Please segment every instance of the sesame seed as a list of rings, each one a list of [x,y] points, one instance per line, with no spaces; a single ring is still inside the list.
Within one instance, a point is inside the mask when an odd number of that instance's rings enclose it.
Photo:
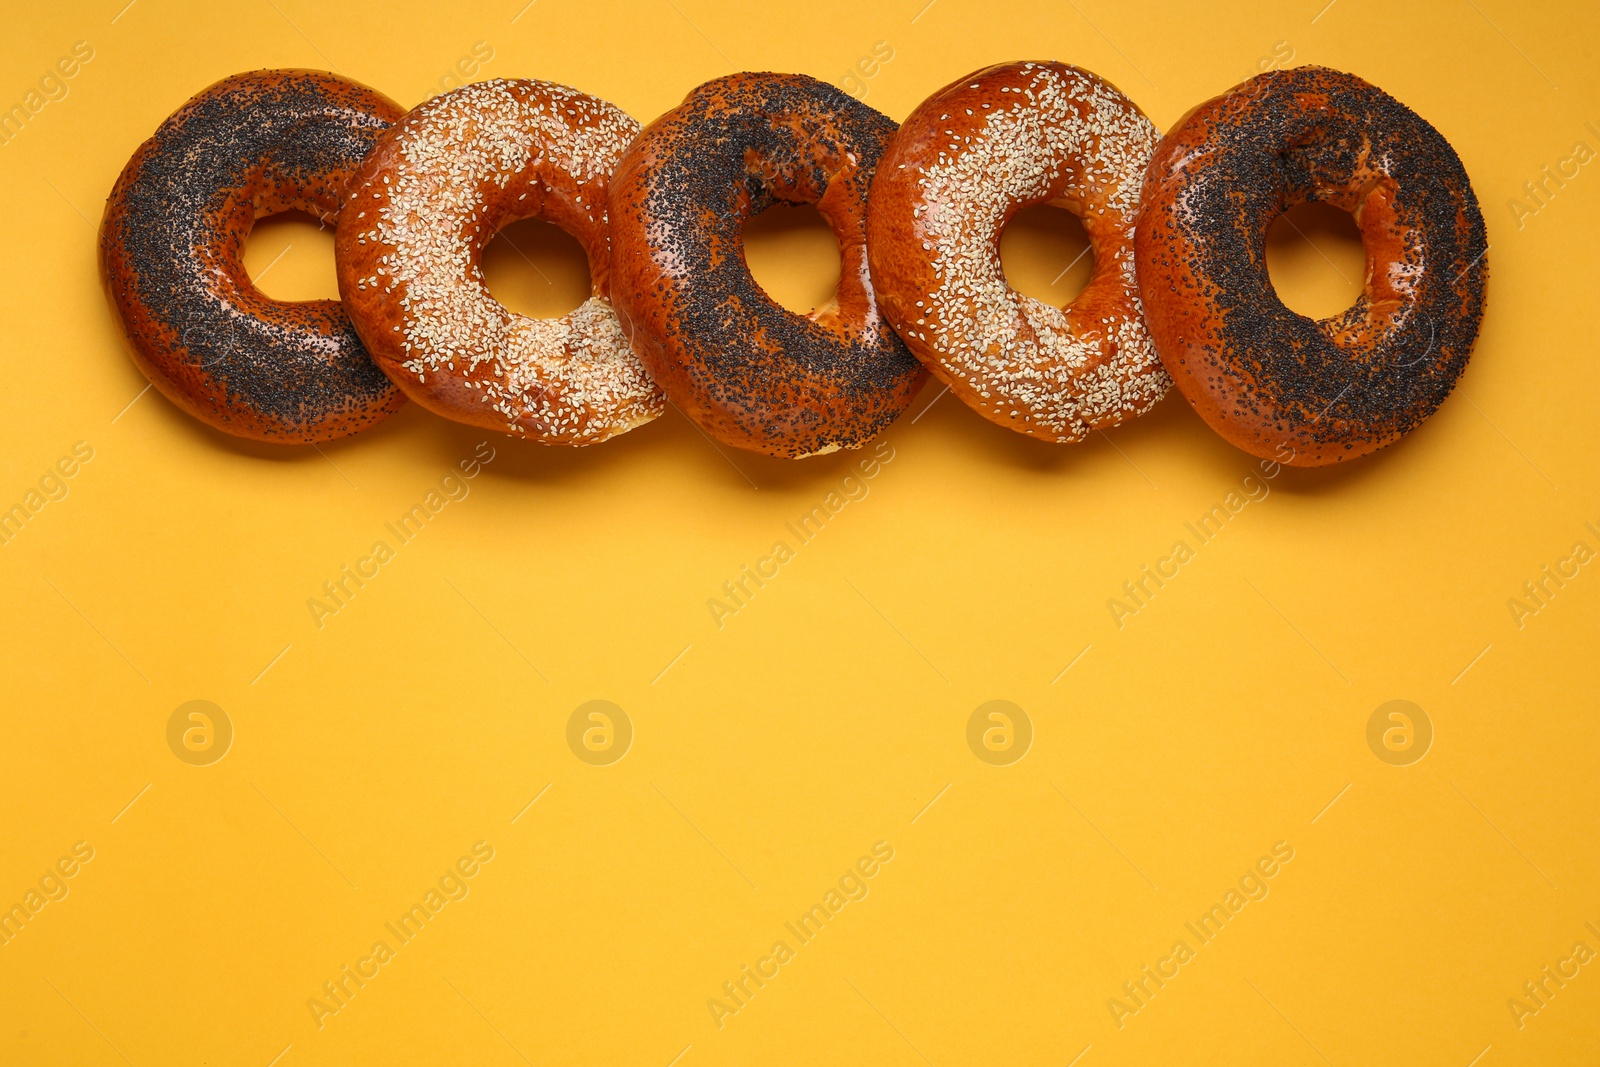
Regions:
[[[638,132],[638,123],[612,105],[563,86],[528,80],[490,79],[435,97],[411,112],[382,171],[371,254],[378,274],[393,279],[383,292],[407,357],[399,364],[422,384],[431,373],[440,384],[434,398],[481,425],[483,404],[501,420],[499,430],[549,443],[583,444],[601,441],[660,415],[665,400],[636,359],[610,301],[597,292],[567,316],[549,321],[514,314],[493,298],[484,283],[478,257],[500,222],[488,213],[485,197],[495,190],[525,186],[516,203],[541,187],[549,194],[558,185],[581,207],[586,196],[600,203],[587,209],[590,217],[604,221],[604,191],[623,150]],[[476,405],[452,392],[451,385],[480,391]]]
[[[1131,100],[1097,77],[1064,64],[1014,65],[993,69],[968,88],[996,87],[1020,100],[973,119],[958,140],[920,149],[930,158],[908,161],[917,180],[906,179],[911,218],[903,229],[922,233],[934,284],[928,292],[884,295],[913,298],[929,331],[910,331],[923,358],[936,360],[991,417],[1024,422],[1023,430],[1054,440],[1073,440],[1150,408],[1171,386],[1144,325],[1130,247],[1143,173],[1160,136]],[[1118,220],[1119,225],[1093,239],[1100,306],[1111,310],[1091,327],[1065,310],[1016,292],[1006,281],[995,252],[1008,213],[1017,203],[1061,199],[1084,204],[1084,214]]]

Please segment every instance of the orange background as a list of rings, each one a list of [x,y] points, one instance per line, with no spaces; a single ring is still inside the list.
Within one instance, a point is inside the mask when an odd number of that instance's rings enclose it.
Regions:
[[[1589,563],[1520,620],[1509,602],[1582,543],[1600,551],[1593,307],[1600,180],[1574,150],[1600,151],[1596,16],[1587,4],[1308,2],[1240,5],[895,3],[771,9],[698,0],[363,5],[115,0],[13,10],[0,43],[0,106],[40,104],[0,147],[2,507],[41,502],[0,551],[5,706],[0,754],[0,907],[62,889],[0,948],[0,1062],[21,1064],[722,1063],[1582,1064],[1600,1043],[1600,963],[1568,963],[1576,941],[1600,952],[1596,665],[1600,577]],[[412,105],[459,77],[534,76],[582,87],[649,121],[702,81],[736,69],[802,71],[850,88],[893,117],[975,67],[1018,58],[1060,58],[1108,76],[1163,126],[1268,64],[1326,63],[1373,80],[1433,122],[1461,152],[1489,220],[1491,293],[1481,340],[1458,391],[1414,436],[1365,462],[1244,482],[1257,469],[1171,396],[1146,418],[1077,446],[1048,446],[1005,432],[930,388],[885,438],[874,477],[847,482],[865,453],[789,463],[718,450],[675,412],[608,445],[566,452],[495,438],[475,476],[320,629],[306,605],[486,440],[413,407],[367,434],[318,449],[252,446],[209,431],[146,386],[124,353],[97,282],[93,236],[105,195],[134,147],[191,94],[230,72],[275,65],[336,69]],[[1346,225],[1311,211],[1273,239],[1273,274],[1293,306],[1326,314],[1352,299],[1362,259]],[[524,225],[518,238],[544,279],[501,241],[490,280],[513,304],[553,314],[582,298],[583,269],[564,240]],[[764,285],[800,305],[824,295],[831,252],[812,225],[762,220],[750,254]],[[1006,266],[1019,287],[1065,300],[1088,272],[1076,230],[1036,215],[1007,235]],[[271,294],[303,298],[332,290],[331,240],[296,224],[262,226],[248,260]],[[1235,489],[1246,502],[1139,611],[1116,622],[1107,604]],[[1411,701],[1434,733],[1424,759],[1397,767],[1368,747],[1368,719],[1388,700]],[[597,766],[569,746],[568,719],[588,700],[612,701],[633,733],[625,759]],[[233,735],[221,760],[194,766],[168,720],[195,699],[219,708]],[[968,719],[989,700],[1004,700],[1022,758],[997,766],[968,745]],[[812,940],[786,931],[880,843],[892,851]],[[707,603],[781,540],[795,557],[719,627]],[[782,939],[793,956],[731,1016],[707,1006]],[[1182,939],[1193,955],[1132,1015],[1107,1004],[1165,959]],[[1242,882],[1256,895],[1205,945],[1186,928]],[[1579,970],[1520,1023],[1508,1005],[1548,965]],[[348,966],[378,970],[331,1015],[309,1005]],[[407,944],[385,928],[435,888],[441,907]],[[786,527],[836,491],[845,502],[804,545]],[[82,40],[93,53],[67,80],[40,82]]]

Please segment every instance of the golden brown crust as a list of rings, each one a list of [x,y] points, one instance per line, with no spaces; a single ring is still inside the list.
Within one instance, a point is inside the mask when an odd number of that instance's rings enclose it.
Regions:
[[[600,442],[660,415],[665,401],[633,354],[610,302],[610,248],[606,193],[614,166],[639,124],[612,105],[567,87],[541,81],[494,79],[445,93],[418,106],[381,140],[350,185],[349,203],[336,236],[336,257],[342,300],[378,364],[411,398],[447,418],[552,444],[579,445]],[[501,226],[515,219],[540,216],[571,233],[585,249],[591,267],[592,297],[558,320],[534,319],[511,312],[489,294],[481,272],[481,251]]]
[[[1090,72],[1057,63],[1016,62],[982,69],[929,96],[900,127],[873,182],[868,229],[872,271],[884,312],[915,355],[962,400],[996,423],[1037,438],[1068,443],[1142,413],[1164,396],[1170,384],[1145,327],[1134,272],[1133,237],[1140,183],[1158,138],[1155,128],[1130,99]],[[999,235],[1017,211],[1049,202],[1080,216],[1094,251],[1094,273],[1087,287],[1063,310],[1022,295],[1007,285],[999,260]]]
[[[1135,246],[1147,318],[1164,363],[1189,402],[1218,433],[1248,453],[1300,466],[1325,465],[1369,453],[1399,439],[1437,410],[1465,368],[1484,311],[1487,239],[1481,212],[1460,159],[1438,131],[1399,102],[1353,75],[1314,66],[1262,75],[1194,109],[1165,137],[1149,167]],[[1355,215],[1367,250],[1367,284],[1352,308],[1316,322],[1284,307],[1266,274],[1265,231],[1282,209],[1317,198]]]
[[[403,109],[377,92],[335,75],[305,70],[272,70],[231,76],[202,91],[166,120],[134,153],[109,196],[100,232],[100,270],[110,303],[136,364],[169,399],[196,418],[233,435],[275,442],[301,443],[337,439],[374,424],[397,410],[404,398],[374,366],[338,301],[283,302],[270,299],[257,290],[241,263],[244,243],[257,217],[291,209],[303,210],[331,223],[337,220],[348,178],[384,129],[400,118]]]
[[[802,75],[745,73],[715,80],[691,92],[683,104],[647,127],[626,153],[611,187],[616,304],[641,359],[672,400],[711,436],[727,444],[777,456],[796,457],[863,445],[904,411],[925,375],[878,312],[865,257],[865,200],[872,173],[895,126],[892,121],[834,88]],[[742,253],[744,221],[779,201],[815,204],[840,242],[842,266],[836,305],[802,317],[779,307],[751,278]]]

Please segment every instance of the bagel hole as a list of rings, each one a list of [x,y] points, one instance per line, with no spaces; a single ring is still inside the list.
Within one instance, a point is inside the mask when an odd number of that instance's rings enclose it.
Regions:
[[[557,319],[577,309],[593,292],[588,260],[581,244],[572,235],[553,224],[538,218],[527,218],[502,226],[484,248],[481,259],[484,281],[494,298],[513,312],[535,318]]]
[[[1094,257],[1087,234],[1079,218],[1067,209],[1042,203],[1017,212],[1002,231],[999,253],[1002,270],[1008,284],[1017,291],[1053,306],[1063,307],[1075,299],[1087,285],[1093,270]]]
[[[1365,288],[1366,254],[1361,234],[1351,213],[1329,204],[1312,200],[1292,207],[1278,216],[1268,229],[1265,252],[1268,275],[1282,303],[1294,312],[1315,319],[1334,317],[1352,306]]]
[[[298,211],[288,211],[258,219],[246,240],[242,258],[244,269],[258,290],[271,299],[295,302],[339,299],[334,253],[334,228],[310,214]]]
[[[805,315],[834,301],[841,277],[842,262],[837,239],[829,223],[813,205],[791,205],[779,203],[748,220],[744,229],[744,250],[747,267],[757,284],[780,306],[798,314]]]

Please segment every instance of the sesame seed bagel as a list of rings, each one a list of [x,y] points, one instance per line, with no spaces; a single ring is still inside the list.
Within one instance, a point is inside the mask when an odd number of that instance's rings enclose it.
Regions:
[[[346,307],[379,366],[416,402],[450,419],[550,444],[584,445],[603,441],[657,417],[665,401],[634,356],[610,301],[610,251],[606,192],[616,161],[639,128],[636,121],[609,103],[569,88],[542,81],[495,79],[463,87],[419,104],[378,144],[355,177],[336,237],[339,286]],[[515,314],[492,297],[480,269],[482,249],[503,224],[536,215],[571,233],[584,248],[591,270],[592,296],[570,314],[550,321]]]
[[[801,75],[741,73],[708,82],[643,131],[620,163],[611,191],[616,303],[641,359],[672,400],[713,438],[737,447],[782,457],[799,457],[861,446],[900,415],[925,377],[920,367],[878,312],[865,257],[866,196],[874,169],[895,128],[893,121],[825,83]],[[840,242],[842,269],[835,304],[803,316],[780,307],[753,280],[742,253],[745,221],[779,202],[814,203]]]
[[[1133,240],[1140,186],[1159,133],[1131,100],[1091,72],[1058,63],[1017,62],[985,68],[940,90],[917,107],[897,132],[874,179],[868,216],[868,245],[872,274],[884,312],[915,355],[962,400],[999,425],[1048,441],[1071,442],[1149,410],[1171,386],[1144,323],[1135,275]],[[1066,208],[1081,219],[1095,257],[1091,280],[1073,302],[1061,309],[1020,293],[1008,285],[999,258],[999,237],[1015,213],[1041,203]]]
[[[1265,73],[1194,109],[1166,136],[1149,167],[1136,245],[1138,271],[1148,320],[1163,360],[1183,394],[1212,429],[1246,452],[1300,466],[1323,466],[1369,453],[1399,439],[1437,410],[1465,368],[1484,311],[1487,240],[1483,217],[1460,158],[1441,134],[1401,102],[1353,75],[1316,66]],[[1358,223],[1368,257],[1364,289],[1351,309],[1316,321],[1287,309],[1269,279],[1264,254],[1267,230],[1281,211],[1307,200],[1321,200],[1350,212]]]
[[[100,233],[99,260],[110,304],[140,370],[176,405],[215,428],[245,438],[286,443],[320,442],[352,434],[391,415],[405,399],[373,363],[338,301],[287,302],[269,299],[256,288],[241,262],[244,242],[258,218],[290,209],[307,212],[330,224],[338,219],[349,177],[382,133],[404,114],[398,105],[364,86],[331,74],[302,70],[269,70],[231,76],[207,88],[179,108],[133,153],[108,198]]]

